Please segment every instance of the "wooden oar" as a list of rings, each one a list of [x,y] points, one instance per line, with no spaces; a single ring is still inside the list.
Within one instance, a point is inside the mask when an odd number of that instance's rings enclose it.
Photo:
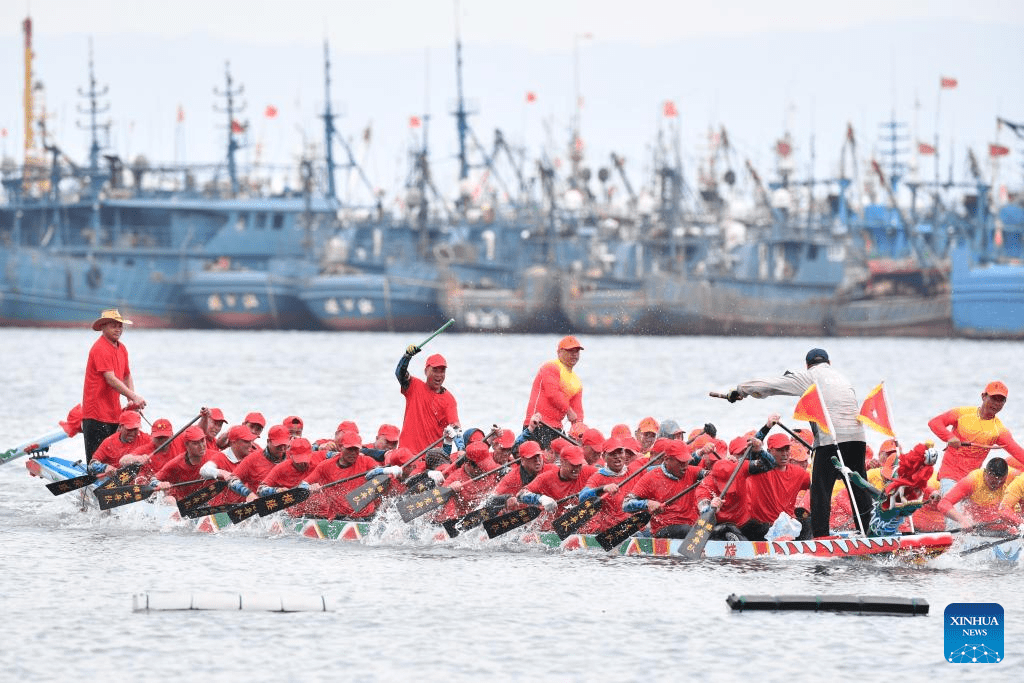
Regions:
[[[642,528],[651,520],[653,515],[646,510],[641,510],[622,521],[597,534],[596,538],[601,547],[607,551],[617,547],[625,540],[630,537]],[[695,488],[701,483],[700,479],[678,493],[670,497],[662,503],[663,509]]]
[[[1024,534],[1019,534],[1006,537],[979,545],[959,553],[960,556],[964,556],[972,554],[1018,539],[1024,538]]]
[[[252,502],[260,516],[265,516],[289,508],[302,502],[314,494],[318,494],[325,490],[337,485],[360,478],[365,478],[367,469],[353,475],[322,485],[319,490],[314,491],[304,486],[294,487],[288,490],[262,497]]]
[[[455,319],[452,318],[439,328],[425,340],[416,347],[421,350],[423,347],[434,338],[446,330],[450,326],[455,323]]]
[[[80,476],[56,482],[52,482],[46,485],[53,495],[62,495],[89,485],[97,481],[97,475],[87,473]],[[139,472],[141,465],[136,463],[121,468],[108,477],[104,483],[100,485],[98,489],[129,485],[131,481]]]
[[[407,496],[397,503],[402,520],[408,523],[420,516],[445,504],[455,493],[455,489],[443,486],[415,495]],[[502,470],[507,466],[503,465],[466,480],[463,484],[479,480]]]
[[[213,506],[209,506],[203,505],[195,507],[181,514],[183,518],[194,519],[210,515],[214,515],[220,513],[225,513],[236,506],[236,503],[226,503]]]
[[[202,505],[223,491],[227,487],[228,483],[223,480],[210,480],[209,483],[201,487],[195,491],[176,501],[179,512],[182,516],[187,516],[186,513],[191,510]]]
[[[565,540],[599,512],[603,503],[604,494],[602,493],[567,511],[552,522],[552,528],[561,540]],[[661,453],[648,459],[648,463],[620,481],[607,483],[615,483],[620,488],[632,479],[646,471],[650,465],[661,459],[665,454]]]
[[[713,507],[709,507],[694,524],[684,540],[679,552],[684,557],[690,559],[699,559],[702,555],[707,542],[714,527],[717,516],[717,510]],[[718,497],[723,500],[741,468],[745,466],[753,445],[749,443],[742,457],[741,457]]]
[[[100,510],[104,510],[125,505],[147,499],[153,493],[158,490],[156,486],[144,485],[131,485],[133,486],[118,487],[110,489],[98,489],[93,492],[99,503]],[[211,480],[205,478],[173,484],[168,489],[195,484],[201,484]]]
[[[451,538],[458,536],[460,532],[468,530],[478,526],[486,520],[497,516],[501,514],[500,510],[496,511],[492,508],[484,507],[474,510],[458,519],[453,518],[440,523]],[[502,466],[508,468],[514,465],[521,464],[521,459],[517,458],[511,460]]]
[[[390,475],[378,475],[360,486],[353,489],[346,494],[346,499],[353,511],[358,512],[362,510],[386,491],[390,484]],[[424,449],[402,466],[403,468],[417,461],[433,448],[443,441],[443,435]]]
[[[492,539],[530,522],[539,517],[543,510],[541,506],[533,505],[519,508],[510,512],[484,520],[483,525],[488,535]],[[557,506],[578,496],[580,492],[575,492],[554,502]]]

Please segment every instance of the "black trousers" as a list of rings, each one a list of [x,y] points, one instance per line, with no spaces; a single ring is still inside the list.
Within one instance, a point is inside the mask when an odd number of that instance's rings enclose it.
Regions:
[[[106,423],[91,419],[82,419],[82,430],[85,447],[86,463],[90,462],[93,455],[104,440],[116,432],[118,428],[118,423]]]
[[[835,481],[843,478],[830,459],[840,452],[845,465],[866,479],[864,463],[866,446],[864,441],[841,442],[838,446],[819,446],[815,451],[811,480],[811,529],[814,537],[828,536],[830,532],[831,498]],[[859,528],[863,531],[867,530],[870,519],[872,501],[868,492],[852,484],[852,493],[860,518]]]
[[[532,430],[528,439],[538,442],[542,449],[547,449],[553,440],[561,437],[561,433],[541,421],[536,429]]]
[[[672,538],[685,539],[691,529],[691,525],[683,524],[676,524],[674,525],[669,525],[662,528],[656,533],[654,535],[655,538]]]

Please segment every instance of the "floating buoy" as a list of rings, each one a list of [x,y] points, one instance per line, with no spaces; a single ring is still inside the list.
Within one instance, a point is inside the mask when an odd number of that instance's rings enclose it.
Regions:
[[[740,596],[731,593],[726,600],[731,609],[738,612],[749,611],[821,611],[852,613],[860,615],[914,616],[928,614],[929,606],[926,600],[919,598],[905,598],[878,596],[839,595],[833,596],[808,596],[790,595],[774,596],[762,595]]]
[[[328,611],[325,598],[321,596],[276,595],[255,593],[245,594],[222,592],[168,592],[164,593],[138,593],[133,596],[133,611],[220,610],[235,610],[285,612]]]

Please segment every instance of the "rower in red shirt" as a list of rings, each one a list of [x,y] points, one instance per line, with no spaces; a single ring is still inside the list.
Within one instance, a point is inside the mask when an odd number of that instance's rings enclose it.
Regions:
[[[230,428],[227,435],[228,452],[216,451],[221,454],[231,467],[226,470],[221,470],[218,463],[218,477],[223,479],[229,483],[229,488],[210,501],[208,505],[213,506],[228,503],[239,503],[256,498],[252,490],[244,485],[234,472],[242,466],[251,457],[257,457],[256,453],[261,451],[253,451],[256,435],[245,425],[236,425]],[[219,463],[223,461],[208,449],[206,459]]]
[[[569,446],[563,449],[559,463],[556,468],[543,470],[525,489],[516,494],[519,502],[525,505],[542,506],[549,516],[542,523],[542,529],[550,532],[552,519],[561,516],[568,507],[578,505],[577,501],[569,500],[558,502],[562,499],[580,493],[586,482],[597,470],[592,465],[587,465],[582,450],[575,446]]]
[[[398,445],[406,447],[415,453],[425,449],[449,431],[453,434],[460,424],[456,399],[443,385],[446,378],[447,361],[438,353],[427,358],[424,370],[426,381],[410,376],[408,370],[409,360],[421,350],[414,345],[410,345],[396,367],[396,374],[406,401],[404,418]],[[446,441],[446,451],[450,451],[450,441]]]
[[[200,471],[206,465],[204,458],[207,449],[206,444],[206,435],[199,427],[193,426],[185,430],[182,436],[185,446],[183,453],[172,459],[157,472],[154,478],[154,484],[158,491],[166,491],[174,484],[202,479],[205,475]],[[166,494],[173,499],[180,499],[195,491],[205,484],[200,483],[182,487],[175,487],[172,493]]]
[[[542,451],[538,443],[534,441],[524,441],[519,448],[519,462],[513,464],[511,470],[503,477],[499,481],[492,493],[492,497],[486,505],[495,507],[503,506],[510,510],[520,507],[516,494],[530,484],[538,475],[547,470],[557,470],[557,466],[546,462]]]
[[[119,418],[117,432],[105,439],[96,450],[93,455],[93,461],[98,461],[116,469],[122,466],[122,459],[129,454],[142,454],[151,453],[153,449],[152,441],[149,435],[141,431],[141,418],[138,412],[131,410],[124,410]],[[130,459],[123,464],[128,464],[135,459]]]
[[[491,457],[488,445],[481,440],[467,445],[463,465],[449,474],[442,486],[451,488],[457,493],[449,499],[438,518],[445,520],[463,516],[475,509],[487,496],[496,484],[500,474],[496,473],[475,481],[469,481],[473,478],[499,467]]]
[[[184,452],[184,442],[182,437],[178,437],[171,443],[164,445],[173,435],[174,431],[169,420],[162,418],[153,421],[150,436],[150,448],[146,451],[126,455],[121,458],[121,466],[140,462],[142,466],[137,477],[137,481],[148,481],[168,462]]]
[[[607,440],[603,447],[605,465],[589,477],[584,488],[580,492],[579,500],[581,504],[590,498],[600,495],[602,499],[600,510],[584,527],[581,533],[598,533],[624,520],[627,516],[622,507],[623,498],[636,483],[641,475],[628,482],[623,489],[619,487],[619,483],[635,471],[637,467],[646,467],[647,460],[637,460],[637,465],[632,469],[626,464],[629,456],[636,456],[635,440],[614,437]]]
[[[939,510],[963,527],[984,522],[1002,523],[1007,530],[1014,531],[1022,522],[1021,518],[1011,510],[999,506],[1005,495],[1008,482],[1013,480],[1021,472],[1008,468],[1006,460],[1000,457],[990,459],[983,469],[976,469],[960,480],[938,503]],[[955,507],[958,502],[964,510],[959,512]]]
[[[272,468],[257,488],[257,495],[262,496],[271,495],[303,484],[306,477],[312,473],[310,466],[312,458],[312,449],[307,439],[301,438],[289,441],[286,451],[288,456],[281,462]]]
[[[729,444],[729,453],[727,457],[714,463],[697,490],[697,512],[702,515],[710,506],[717,509],[716,521],[717,525],[711,535],[712,539],[735,540],[746,540],[740,530],[750,519],[750,508],[746,480],[751,474],[760,474],[772,469],[775,463],[770,454],[763,451],[761,442],[755,438],[741,436],[733,439]],[[737,466],[741,468],[729,489],[723,497],[723,488]],[[750,455],[748,459],[743,458],[750,444]]]
[[[321,486],[373,470],[378,468],[378,462],[372,458],[361,453],[362,440],[358,433],[344,433],[337,455],[321,462],[306,480],[314,491],[319,491]],[[366,483],[366,477],[360,477],[332,487],[320,493],[315,493],[315,510],[317,515],[328,519],[365,519],[373,516],[376,510],[379,498],[375,500],[358,512],[353,510],[345,497],[348,492]]]
[[[690,447],[681,440],[663,439],[669,443],[663,444],[660,439],[652,445],[655,453],[662,449],[666,457],[661,465],[653,467],[639,478],[636,483],[623,499],[622,510],[629,515],[646,509],[652,516],[650,524],[652,535],[657,538],[685,538],[697,518],[695,495],[694,489],[664,507],[663,502],[678,494],[698,481],[703,470],[697,466],[690,466],[693,458]]]
[[[283,425],[273,425],[268,432],[267,445],[266,449],[258,449],[251,451],[232,473],[232,477],[229,481],[229,488],[237,494],[242,500],[252,500],[262,481],[267,477],[274,466],[283,462],[291,436]]]
[[[769,436],[766,443],[769,452],[775,461],[775,467],[759,476],[749,478],[746,483],[748,496],[750,503],[750,521],[741,529],[749,541],[764,541],[766,533],[783,512],[796,520],[796,502],[799,492],[810,489],[810,475],[804,468],[790,462],[791,440],[786,434],[777,433]],[[810,525],[808,518],[801,521],[801,538],[810,538]]]

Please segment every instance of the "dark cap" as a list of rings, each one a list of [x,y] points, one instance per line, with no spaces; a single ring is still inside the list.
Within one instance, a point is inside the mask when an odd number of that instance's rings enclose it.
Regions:
[[[806,365],[809,367],[824,362],[829,362],[829,358],[828,354],[824,349],[818,348],[813,348],[806,354]]]

